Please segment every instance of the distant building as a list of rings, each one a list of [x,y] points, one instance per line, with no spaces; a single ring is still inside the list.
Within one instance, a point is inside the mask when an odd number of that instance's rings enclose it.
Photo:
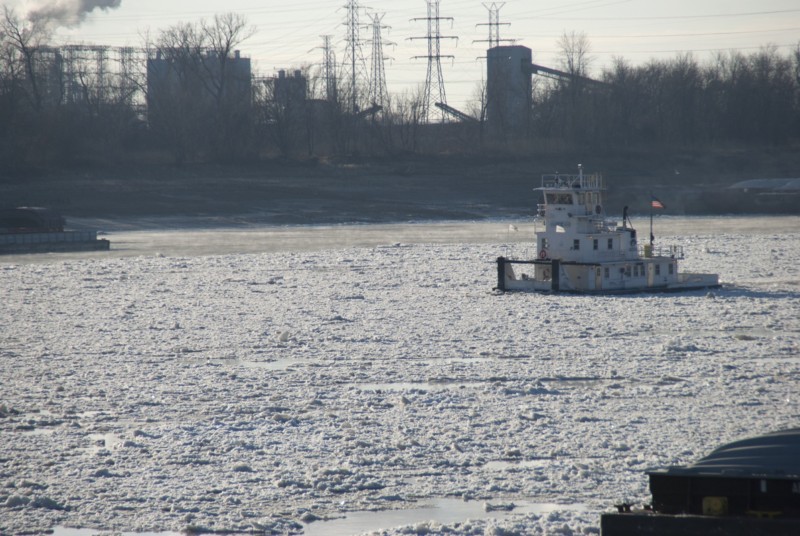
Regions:
[[[274,88],[273,89],[273,97],[275,102],[282,105],[287,106],[293,103],[299,103],[305,101],[307,97],[307,81],[300,70],[295,70],[293,77],[286,77],[286,70],[278,70],[278,77],[273,79]]]
[[[182,49],[164,49],[157,51],[155,56],[147,59],[147,95],[148,117],[151,122],[159,120],[158,116],[163,110],[163,105],[169,105],[177,99],[188,99],[192,101],[193,108],[231,104],[241,107],[250,107],[252,99],[252,87],[251,60],[241,56],[239,50],[235,51],[233,56],[221,57],[212,50],[199,53]]]

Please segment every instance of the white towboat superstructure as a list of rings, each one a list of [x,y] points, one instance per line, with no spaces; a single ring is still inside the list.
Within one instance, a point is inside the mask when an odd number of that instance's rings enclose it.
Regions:
[[[677,264],[683,257],[682,246],[654,247],[651,234],[651,242],[640,247],[635,229],[631,225],[625,212],[621,223],[606,219],[602,202],[603,180],[600,174],[584,174],[580,166],[578,175],[555,174],[542,176],[542,186],[536,190],[543,192],[544,203],[539,206],[538,214],[544,221],[544,230],[536,232],[538,258],[533,260],[514,260],[501,257],[497,258],[498,278],[497,289],[503,291],[534,291],[588,293],[666,292],[719,287],[718,274],[702,274],[680,273]]]

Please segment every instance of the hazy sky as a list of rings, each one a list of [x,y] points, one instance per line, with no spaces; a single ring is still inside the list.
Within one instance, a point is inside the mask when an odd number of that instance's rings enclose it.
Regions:
[[[509,0],[495,3],[500,8],[501,37],[532,48],[535,63],[558,68],[559,58],[557,39],[565,32],[584,32],[590,41],[593,72],[599,72],[616,55],[636,64],[691,51],[700,60],[708,60],[714,52],[735,49],[750,53],[767,44],[777,45],[785,54],[800,42],[800,2],[793,0]],[[343,57],[346,0],[224,0],[0,0],[23,13],[38,6],[62,7],[90,3],[115,7],[93,10],[79,24],[57,30],[55,42],[139,46],[142,42],[141,34],[149,29],[152,34],[179,22],[194,22],[227,11],[244,15],[257,32],[240,47],[243,55],[251,57],[258,72],[270,76],[276,70],[321,62],[321,34],[332,34],[338,60]],[[441,21],[442,35],[459,37],[442,41],[442,53],[456,58],[441,60],[449,104],[465,108],[484,72],[485,43],[474,42],[488,38],[487,24],[489,3],[478,0],[440,0],[440,16],[454,19]],[[414,60],[411,56],[427,54],[426,41],[407,38],[426,36],[427,22],[410,20],[428,15],[426,0],[362,0],[361,23],[370,23],[367,13],[385,13],[383,41],[397,44],[385,47],[387,80],[391,94],[414,88],[425,81],[426,60]],[[363,28],[361,38],[371,40],[371,28]],[[369,57],[372,46],[365,41],[364,54]]]

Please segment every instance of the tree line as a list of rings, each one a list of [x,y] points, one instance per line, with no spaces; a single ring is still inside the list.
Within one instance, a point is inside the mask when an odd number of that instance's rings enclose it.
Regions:
[[[776,46],[767,46],[748,54],[738,51],[718,52],[708,61],[701,62],[691,53],[680,54],[669,60],[652,60],[642,66],[633,66],[623,58],[615,58],[611,66],[603,70],[598,79],[605,83],[604,87],[560,83],[543,85],[535,90],[533,121],[538,135],[562,140],[569,145],[579,144],[600,149],[619,146],[659,144],[676,147],[707,147],[720,144],[777,145],[791,144],[800,138],[800,43],[787,54],[781,54]],[[571,73],[586,76],[590,59],[587,53],[589,47],[583,35],[563,36],[560,44],[565,60],[563,64]]]
[[[353,111],[347,86],[336,91],[307,65],[285,77],[262,79],[247,71],[248,80],[242,84],[237,47],[256,32],[243,17],[232,13],[215,16],[212,20],[174,25],[142,40],[147,59],[158,58],[169,72],[160,77],[133,67],[123,50],[119,68],[102,79],[89,69],[77,72],[68,54],[48,45],[49,29],[35,21],[22,20],[7,6],[0,21],[0,168],[50,166],[89,162],[120,163],[133,159],[178,162],[251,162],[276,156],[293,159],[346,156],[395,156],[418,153],[485,154],[499,151],[518,156],[549,150],[679,147],[700,148],[726,144],[788,146],[800,139],[800,44],[787,54],[769,45],[753,53],[722,52],[702,63],[690,53],[637,65],[616,57],[611,65],[592,77],[589,40],[582,34],[565,34],[559,42],[562,69],[575,78],[548,79],[535,74],[525,132],[487,129],[486,83],[478,83],[467,111],[475,120],[427,124],[421,90],[391,96],[380,108],[361,101],[358,112]],[[59,75],[70,70],[69,89]],[[601,82],[588,84],[585,77]]]

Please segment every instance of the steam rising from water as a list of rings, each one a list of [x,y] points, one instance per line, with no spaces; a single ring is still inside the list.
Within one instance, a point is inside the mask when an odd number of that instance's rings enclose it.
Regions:
[[[75,26],[80,24],[88,14],[96,9],[107,10],[119,7],[122,0],[33,0],[27,3],[27,18],[34,22],[42,22],[54,26]]]

